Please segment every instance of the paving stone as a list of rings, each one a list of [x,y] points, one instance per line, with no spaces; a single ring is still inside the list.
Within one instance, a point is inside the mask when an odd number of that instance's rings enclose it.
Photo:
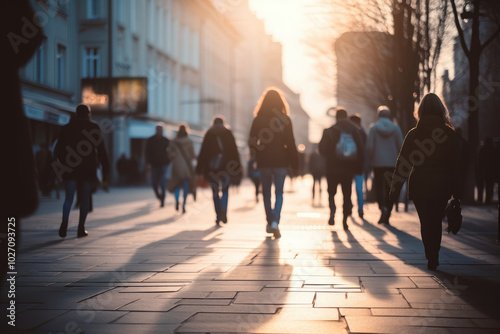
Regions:
[[[122,324],[176,324],[178,325],[194,315],[197,312],[179,312],[174,310],[169,311],[165,312],[142,312],[144,311],[137,312],[133,311],[127,312],[127,314],[121,317],[113,323]]]
[[[347,307],[362,308],[385,307],[409,307],[409,305],[403,297],[402,295],[388,294],[349,293],[341,294],[336,294],[319,292],[316,294],[315,307]]]
[[[344,317],[349,315],[352,316],[371,316],[373,311],[373,309],[365,308],[340,308],[339,311],[342,317],[343,315]]]
[[[201,281],[197,281],[188,286],[190,291],[207,291],[211,292],[220,291],[259,291],[263,288],[265,283],[261,281],[213,281],[205,282]]]
[[[15,323],[16,325],[16,329],[32,329],[67,312],[67,310],[26,310],[17,314],[16,315],[16,319]],[[2,322],[6,321],[2,318]]]
[[[121,293],[153,293],[172,292],[178,291],[182,288],[181,287],[175,286],[167,286],[161,287],[157,286],[155,287],[127,287],[119,291]]]
[[[473,329],[477,327],[471,320],[467,319],[444,318],[420,317],[392,317],[386,316],[382,317],[368,316],[346,316],[346,321],[351,333],[398,333],[402,331],[406,331],[409,327],[448,327],[469,328]]]
[[[416,277],[410,277],[411,280],[416,284],[418,288],[443,288],[443,286],[432,277],[422,277],[418,276]]]
[[[218,274],[208,273],[172,273],[167,272],[163,273],[157,273],[149,277],[144,279],[144,282],[159,282],[178,281],[182,281],[205,280],[210,280],[216,277]]]
[[[236,292],[226,291],[219,291],[217,292],[212,292],[209,294],[207,298],[226,299],[228,298],[231,299],[235,297],[237,293]]]
[[[180,300],[181,299],[141,299],[134,301],[123,306],[118,309],[124,311],[167,311],[175,307]]]
[[[446,290],[436,291],[436,289],[400,289],[401,292],[409,303],[418,303],[449,304],[467,304],[464,300],[457,295],[453,294],[450,290]]]
[[[339,310],[336,308],[324,308],[302,307],[284,307],[279,311],[278,315],[280,319],[284,321],[293,320],[318,320],[339,321]]]
[[[181,305],[176,307],[171,311],[184,312],[189,312],[200,313],[204,312],[217,313],[227,313],[250,314],[273,314],[277,313],[278,308],[283,307],[279,305],[266,305],[262,304],[256,305],[232,304],[226,306],[221,306],[215,305],[208,308],[206,306],[196,305]]]
[[[373,308],[371,311],[372,315],[377,316],[396,316],[419,317],[434,317],[439,318],[443,317],[448,318],[489,318],[486,314],[476,310],[455,310],[433,309],[400,309],[390,308],[386,309],[382,308]]]
[[[416,288],[415,283],[407,277],[393,277],[388,276],[384,277],[360,277],[361,283],[368,293],[384,293],[384,291],[389,292],[395,293],[399,293],[399,291],[394,289],[403,288]]]
[[[255,292],[240,292],[238,293],[234,302],[236,304],[308,304],[312,305],[315,293],[313,292],[287,292],[280,289],[267,288],[263,291]]]
[[[224,314],[218,314],[204,313],[195,315],[177,329],[178,333],[206,332],[243,333],[315,333],[347,333],[345,326],[342,322],[334,321],[329,321],[289,320],[285,321],[278,316],[269,315],[241,314],[228,315]]]

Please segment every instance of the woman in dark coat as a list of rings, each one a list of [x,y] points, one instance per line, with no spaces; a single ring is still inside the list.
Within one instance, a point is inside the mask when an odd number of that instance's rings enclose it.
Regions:
[[[248,144],[249,144],[251,156],[256,158],[261,177],[263,199],[267,222],[266,233],[273,233],[275,238],[279,238],[281,235],[279,229],[280,218],[283,201],[283,189],[288,167],[291,167],[293,175],[297,175],[299,168],[299,160],[294,138],[291,119],[289,117],[289,107],[283,95],[278,89],[271,87],[266,90],[259,101],[254,111],[255,115],[250,131]],[[276,200],[274,208],[271,205],[271,187],[274,182]]]
[[[242,176],[242,170],[240,158],[235,139],[230,129],[225,127],[223,118],[219,116],[214,119],[212,127],[206,132],[198,158],[196,170],[196,174],[201,175],[210,183],[213,193],[213,198],[216,215],[216,224],[219,225],[221,221],[227,224],[228,189],[230,185],[237,185],[241,182]]]
[[[59,231],[59,237],[66,237],[68,221],[72,203],[74,199],[75,192],[78,191],[80,200],[80,215],[77,236],[82,237],[87,236],[87,232],[84,225],[90,208],[91,190],[97,187],[98,180],[97,173],[98,166],[102,165],[102,174],[104,186],[106,189],[109,173],[109,161],[100,128],[98,124],[90,120],[91,113],[88,106],[82,104],[76,107],[75,117],[66,125],[61,130],[55,149],[55,155],[58,161],[54,166],[55,173],[58,178],[64,180],[66,193],[63,208],[63,213],[62,222]]]
[[[406,136],[397,161],[391,187],[391,199],[396,199],[404,183],[409,177],[409,197],[414,202],[421,224],[421,234],[429,269],[434,270],[439,265],[438,256],[442,234],[442,221],[447,203],[452,195],[455,199],[460,199],[460,155],[458,138],[451,123],[448,111],[438,96],[430,92],[422,100],[415,114],[418,123],[416,127],[410,130]]]

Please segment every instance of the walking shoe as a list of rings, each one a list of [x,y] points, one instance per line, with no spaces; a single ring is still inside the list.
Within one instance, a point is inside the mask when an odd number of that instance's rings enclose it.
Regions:
[[[182,212],[183,214],[186,213],[185,205],[183,205],[182,208]]]
[[[271,231],[276,239],[281,237],[280,231],[279,230],[278,223],[276,222],[272,222],[271,227]]]
[[[177,199],[175,205],[175,210],[178,211],[179,211],[179,202]]]
[[[271,224],[269,223],[267,223],[266,228],[266,233],[272,233]]]
[[[59,236],[63,238],[66,237],[68,222],[69,221],[62,221],[62,222],[60,226],[59,232]]]
[[[364,214],[363,210],[358,210],[358,214],[360,219],[364,219]]]
[[[328,224],[332,226],[335,225],[334,215],[331,215],[329,219]]]
[[[438,265],[439,265],[439,261],[436,259],[434,260],[430,260],[429,259],[428,264],[427,266],[429,270],[436,270]]]
[[[80,228],[79,226],[77,236],[78,238],[87,236],[88,234],[88,233],[84,228]]]
[[[342,223],[343,221],[343,226],[344,230],[349,230],[349,228],[347,224],[347,221],[348,217],[349,216],[345,215],[343,217]]]
[[[221,211],[221,220],[225,225],[227,222],[227,215],[225,211]]]
[[[386,207],[382,207],[381,210],[381,214],[380,218],[378,222],[378,224],[383,224],[387,222],[385,221],[387,217],[388,208]]]

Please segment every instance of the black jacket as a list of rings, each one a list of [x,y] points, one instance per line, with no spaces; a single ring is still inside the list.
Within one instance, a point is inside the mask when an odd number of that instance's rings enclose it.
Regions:
[[[415,128],[411,129],[405,137],[396,165],[391,187],[391,196],[398,195],[404,182],[409,178],[409,199],[448,199],[453,195],[456,199],[461,197],[460,167],[461,159],[458,137],[453,129],[449,127],[439,117],[430,115],[422,117]]]
[[[351,175],[360,174],[363,168],[364,158],[364,147],[361,135],[359,129],[350,121],[346,119],[342,119],[329,128],[324,130],[322,138],[318,146],[319,153],[326,157],[326,175]],[[356,144],[357,150],[357,158],[351,161],[339,160],[336,155],[336,146],[339,141],[341,132],[345,132],[351,134]]]
[[[154,167],[159,167],[168,165],[170,162],[168,156],[168,149],[170,142],[166,137],[157,137],[156,135],[149,138],[147,142],[146,149],[146,159],[149,164]]]
[[[204,137],[197,161],[196,172],[199,175],[203,175],[206,180],[210,181],[214,179],[213,175],[222,175],[220,174],[229,175],[231,184],[240,184],[242,177],[242,167],[240,162],[240,158],[235,139],[231,131],[223,125],[213,125],[206,133]],[[223,157],[220,170],[210,170],[210,161],[221,152],[223,153]],[[217,139],[219,136],[222,147],[222,151],[220,148]]]
[[[256,158],[258,168],[285,168],[290,167],[298,172],[299,168],[299,161],[297,149],[294,138],[291,119],[286,115],[282,114],[278,116],[270,116],[258,115],[254,118],[250,131],[248,144],[249,144],[251,156]]]
[[[56,169],[56,176],[61,176],[65,180],[72,180],[93,182],[97,181],[97,169],[100,164],[102,168],[103,181],[107,181],[109,176],[110,167],[108,157],[99,125],[91,120],[79,119],[72,119],[69,123],[62,128],[55,148],[55,156],[59,163]]]

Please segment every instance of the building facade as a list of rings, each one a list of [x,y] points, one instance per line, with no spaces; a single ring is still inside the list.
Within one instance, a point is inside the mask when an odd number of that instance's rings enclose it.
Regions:
[[[180,122],[189,124],[196,149],[200,147],[204,132],[210,125],[215,115],[222,114],[235,133],[243,159],[246,152],[246,143],[253,109],[265,87],[273,85],[283,89],[292,108],[292,115],[309,120],[300,105],[300,98],[282,83],[281,46],[265,33],[263,23],[249,10],[247,0],[237,4],[251,20],[251,25],[240,24],[232,16],[240,10],[224,11],[212,0],[114,0],[104,1],[92,0],[72,1],[32,0],[33,7],[39,16],[46,18],[41,24],[46,37],[43,44],[30,62],[21,72],[25,111],[31,121],[35,150],[45,143],[53,145],[61,126],[69,122],[77,104],[88,101],[82,98],[82,79],[96,82],[110,78],[145,78],[147,82],[147,108],[138,114],[132,109],[120,108],[111,93],[105,99],[106,107],[101,111],[94,107],[93,119],[105,126],[104,138],[113,166],[122,154],[135,159],[141,172],[145,171],[145,147],[147,138],[153,135],[155,126],[160,122],[164,124],[167,137],[174,137]],[[113,181],[117,180],[117,173],[112,173]],[[303,133],[302,127],[296,133]]]

